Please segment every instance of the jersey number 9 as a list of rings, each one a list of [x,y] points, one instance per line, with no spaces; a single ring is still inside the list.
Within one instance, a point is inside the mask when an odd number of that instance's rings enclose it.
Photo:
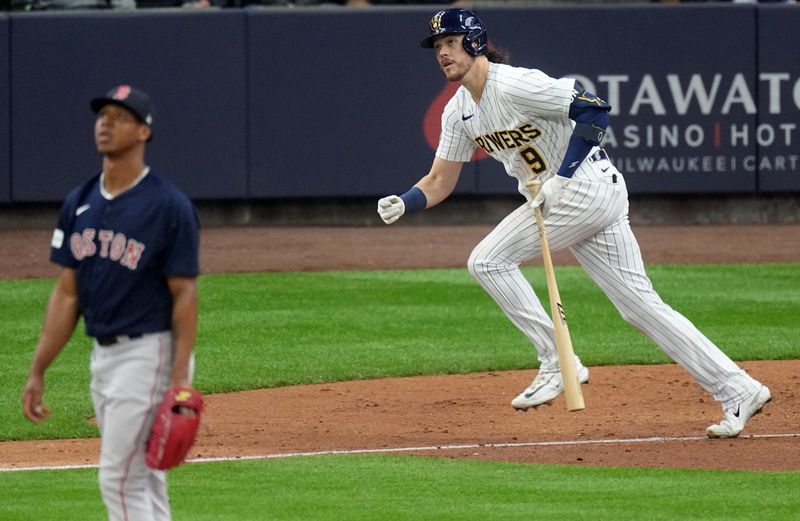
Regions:
[[[535,175],[540,175],[547,169],[547,165],[539,153],[535,148],[529,146],[520,150],[519,153],[523,159]]]

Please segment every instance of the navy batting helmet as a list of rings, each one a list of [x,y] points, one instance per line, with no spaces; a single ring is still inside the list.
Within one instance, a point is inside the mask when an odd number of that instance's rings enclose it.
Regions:
[[[488,42],[488,37],[484,24],[473,12],[459,8],[451,8],[436,13],[431,19],[429,25],[430,35],[420,42],[423,48],[433,48],[433,41],[437,36],[450,34],[464,34],[463,45],[466,51],[473,56],[481,55],[486,49]]]

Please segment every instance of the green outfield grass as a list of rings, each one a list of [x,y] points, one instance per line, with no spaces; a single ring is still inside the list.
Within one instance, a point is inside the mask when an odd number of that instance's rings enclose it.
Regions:
[[[797,519],[796,491],[800,488],[800,473],[730,472],[664,469],[618,469],[519,464],[400,456],[324,456],[276,460],[214,463],[185,465],[169,473],[174,521],[259,521],[263,520],[330,521],[406,520],[411,521],[460,521],[562,519],[597,521],[661,521],[688,520],[719,521],[772,521]],[[18,521],[102,521],[105,517],[93,469],[0,473],[0,490],[13,500],[0,502],[0,519]]]
[[[185,465],[169,473],[175,521],[304,520],[519,520],[544,519],[609,520],[796,520],[800,472],[725,472],[661,469],[620,469],[516,464],[402,456],[330,456]],[[207,393],[293,384],[421,374],[455,373],[536,367],[532,348],[463,269],[337,273],[218,275],[201,277],[201,318],[196,385]],[[663,299],[687,316],[736,360],[795,358],[800,298],[800,264],[715,266],[651,266],[648,271]],[[46,401],[55,414],[42,426],[33,426],[21,417],[19,399],[53,280],[0,281],[0,366],[0,440],[96,436],[96,430],[88,421],[93,415],[88,392],[90,342],[78,333],[48,372]],[[668,362],[656,346],[621,319],[608,301],[579,268],[563,267],[556,270],[576,349],[588,365]],[[87,521],[106,519],[93,469],[0,472],[0,520]],[[525,269],[545,303],[544,274],[540,268]]]
[[[206,393],[309,383],[423,374],[462,373],[535,367],[534,350],[464,269],[401,271],[216,275],[202,276],[200,283],[201,302],[196,385]],[[691,319],[735,360],[796,358],[797,318],[800,314],[800,264],[773,264],[767,265],[651,266],[648,272],[666,302]],[[0,440],[96,436],[96,429],[88,421],[93,415],[88,389],[90,341],[79,331],[47,373],[46,401],[55,414],[44,425],[34,426],[21,417],[19,400],[53,280],[0,281],[0,307],[4,314],[0,327],[0,362],[5,376],[0,382]],[[666,363],[670,360],[648,339],[623,321],[610,303],[579,267],[564,267],[557,270],[562,299],[566,307],[575,349],[587,365]],[[526,273],[546,303],[545,277],[541,268],[526,268]]]

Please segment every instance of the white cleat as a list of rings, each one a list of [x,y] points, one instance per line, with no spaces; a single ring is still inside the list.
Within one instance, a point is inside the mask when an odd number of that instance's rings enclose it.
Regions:
[[[534,408],[547,403],[551,402],[564,392],[563,380],[560,371],[555,371],[539,372],[530,385],[510,403],[517,410],[525,411],[530,408]],[[589,373],[587,368],[579,363],[577,367],[577,375],[579,383],[587,383],[589,379]]]
[[[707,436],[711,438],[729,438],[738,436],[743,429],[750,418],[761,411],[762,407],[771,400],[771,394],[768,388],[762,385],[758,391],[735,407],[724,411],[724,417],[720,423],[709,426],[706,430]]]

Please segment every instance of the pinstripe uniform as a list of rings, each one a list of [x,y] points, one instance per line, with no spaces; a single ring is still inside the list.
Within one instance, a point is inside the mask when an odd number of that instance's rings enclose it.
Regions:
[[[695,380],[727,409],[757,393],[760,385],[735,364],[688,320],[661,300],[646,274],[639,247],[629,225],[627,192],[624,179],[601,149],[595,147],[574,173],[559,201],[551,201],[545,223],[551,248],[555,251],[568,248],[590,276],[608,296],[625,319],[655,341],[664,352],[688,371]],[[551,78],[540,71],[490,63],[486,82],[479,103],[475,102],[464,86],[460,87],[443,111],[441,136],[436,156],[451,161],[468,162],[478,146],[503,163],[508,175],[517,179],[520,193],[531,199],[524,187],[526,180],[537,177],[543,181],[556,173],[564,156],[574,124],[568,116],[575,80]],[[469,271],[498,304],[507,316],[536,346],[541,371],[555,371],[558,367],[552,321],[519,268],[521,262],[540,256],[541,249],[534,216],[529,204],[524,204],[509,215],[473,250],[468,262]]]

